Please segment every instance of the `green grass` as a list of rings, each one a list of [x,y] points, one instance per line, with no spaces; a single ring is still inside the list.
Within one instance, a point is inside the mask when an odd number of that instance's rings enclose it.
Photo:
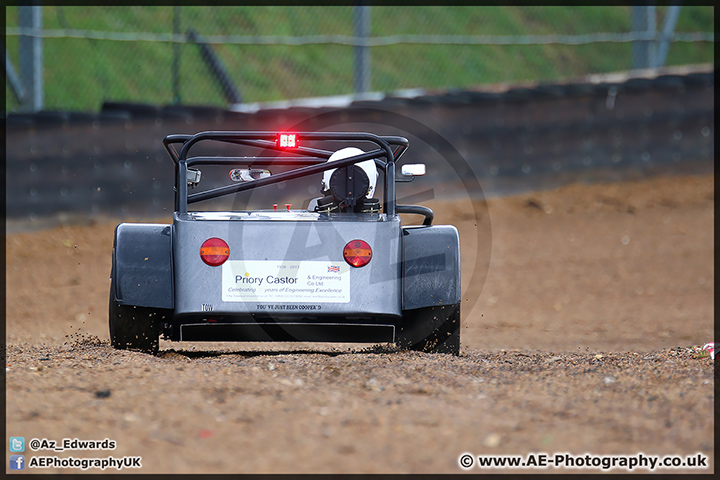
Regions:
[[[420,87],[439,89],[475,87],[489,82],[550,81],[587,74],[626,70],[632,67],[632,45],[617,43],[602,43],[578,46],[554,45],[507,46],[489,45],[392,45],[371,48],[371,89],[383,91]],[[60,38],[44,39],[45,109],[97,111],[104,101],[129,101],[165,105],[173,102],[172,79],[173,44],[161,42],[134,42]],[[465,35],[582,34],[604,32],[627,32],[630,28],[630,7],[371,7],[371,35],[380,36],[399,34]],[[245,101],[268,101],[311,96],[344,94],[353,92],[354,47],[340,44],[286,45],[222,45],[213,46]],[[353,7],[270,7],[180,7],[181,33],[192,27],[202,35],[353,35]],[[42,23],[46,29],[76,29],[118,32],[172,33],[174,7],[90,7],[44,6]],[[180,45],[180,93],[181,103],[226,106],[221,90],[202,61],[196,44]],[[666,65],[713,62],[712,42],[672,44]],[[678,32],[713,32],[714,12],[713,7],[683,6],[677,27]],[[8,55],[18,69],[18,37],[6,36]],[[6,26],[18,26],[18,7],[6,7]],[[6,109],[13,112],[18,106],[6,81]],[[667,7],[658,7],[658,30]]]

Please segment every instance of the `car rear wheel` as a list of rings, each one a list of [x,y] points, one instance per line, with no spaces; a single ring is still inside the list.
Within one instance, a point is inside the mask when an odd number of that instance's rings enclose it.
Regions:
[[[418,351],[429,353],[444,353],[459,355],[460,341],[460,304],[446,305],[426,307],[403,312],[402,321],[396,344],[402,349]]]
[[[115,286],[113,281],[111,286],[109,308],[109,329],[112,348],[121,349],[127,349],[155,355],[159,352],[159,339],[163,321],[163,315],[161,310],[151,308],[126,305],[120,305],[114,297]]]

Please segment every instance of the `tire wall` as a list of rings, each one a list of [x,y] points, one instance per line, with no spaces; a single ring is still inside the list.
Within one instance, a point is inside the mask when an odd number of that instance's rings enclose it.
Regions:
[[[380,134],[403,134],[390,128],[399,113],[431,128],[458,150],[479,180],[486,196],[530,189],[547,188],[574,181],[611,181],[658,174],[708,173],[713,170],[714,140],[714,73],[701,72],[682,75],[663,75],[653,78],[636,78],[616,83],[542,85],[531,88],[514,88],[501,92],[459,91],[406,98],[388,96],[379,101],[357,101],[344,108],[306,108],[268,109],[249,114],[204,107],[159,107],[147,105],[107,103],[98,114],[63,112],[42,112],[30,115],[8,115],[6,131],[6,210],[8,219],[64,218],[75,215],[163,215],[173,209],[174,168],[160,141],[170,133],[194,133],[204,130],[284,130],[303,121],[306,129],[329,128],[312,120],[318,114]],[[437,178],[452,180],[453,172],[434,158],[437,147],[411,138],[411,147],[403,162],[425,162]]]

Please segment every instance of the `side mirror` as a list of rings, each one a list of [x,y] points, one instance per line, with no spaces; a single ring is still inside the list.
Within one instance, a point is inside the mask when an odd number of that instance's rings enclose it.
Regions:
[[[401,174],[404,176],[408,176],[412,177],[417,176],[424,176],[426,173],[426,168],[425,164],[406,164],[401,167]]]

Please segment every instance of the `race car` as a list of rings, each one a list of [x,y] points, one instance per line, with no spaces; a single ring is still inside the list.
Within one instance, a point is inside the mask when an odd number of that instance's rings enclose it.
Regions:
[[[162,141],[175,167],[175,206],[171,224],[122,223],[115,227],[109,305],[109,328],[112,347],[158,354],[160,336],[171,341],[258,341],[392,343],[403,349],[459,355],[461,289],[459,236],[455,226],[432,226],[433,212],[425,206],[396,204],[396,186],[426,173],[423,164],[405,164],[396,177],[397,162],[410,146],[407,138],[356,132],[288,132],[204,131],[196,134],[170,134]],[[310,192],[318,193],[301,208],[291,208],[298,203],[272,201],[279,195],[305,195]],[[422,225],[402,225],[400,213],[424,216]],[[211,181],[210,188],[199,188],[203,180]],[[291,188],[296,182],[312,185]],[[190,209],[196,204],[210,207]]]

